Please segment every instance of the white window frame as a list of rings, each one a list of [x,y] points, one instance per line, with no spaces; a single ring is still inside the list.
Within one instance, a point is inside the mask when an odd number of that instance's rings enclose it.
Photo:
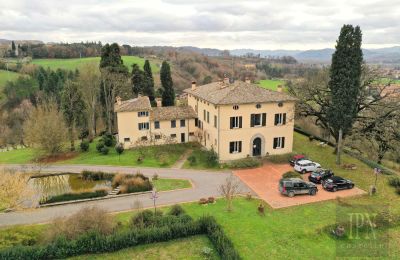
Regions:
[[[277,118],[277,124],[275,125],[283,125],[283,113],[277,113],[278,117]]]
[[[231,153],[230,148],[230,144],[229,147],[229,152],[232,154],[241,153],[239,152],[240,142],[242,141],[233,141],[230,143],[233,143],[233,149]]]
[[[148,111],[139,111],[138,113],[138,117],[147,117],[149,115]]]
[[[233,127],[231,128],[235,129],[240,128],[240,116],[236,116],[232,117],[234,118],[233,123]]]
[[[139,123],[139,129],[140,131],[149,130],[149,122],[143,122]]]
[[[277,139],[277,147],[276,145],[275,149],[281,149],[285,147],[282,147],[283,141],[283,137],[276,137]]]

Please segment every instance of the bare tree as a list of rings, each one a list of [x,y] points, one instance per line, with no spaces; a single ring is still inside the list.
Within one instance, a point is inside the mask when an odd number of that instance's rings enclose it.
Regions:
[[[101,78],[100,72],[96,63],[88,63],[83,66],[80,70],[80,74],[78,79],[78,83],[81,91],[82,92],[82,96],[86,106],[87,118],[89,130],[90,138],[94,138],[96,134],[96,110],[98,102],[100,92],[100,88]]]
[[[26,173],[13,171],[4,169],[1,174],[0,183],[0,206],[9,209],[15,210],[28,207],[33,206],[32,201],[34,193],[35,193],[32,187],[28,182],[30,178],[30,175]]]
[[[240,191],[240,183],[232,173],[229,177],[227,177],[224,184],[220,185],[219,190],[221,195],[226,199],[227,203],[227,209],[228,211],[232,211],[232,202],[234,198]]]

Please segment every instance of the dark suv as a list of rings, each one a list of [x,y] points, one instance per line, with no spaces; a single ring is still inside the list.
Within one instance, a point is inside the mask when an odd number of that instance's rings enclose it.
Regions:
[[[306,182],[299,178],[289,178],[285,179],[281,179],[279,183],[279,189],[280,193],[286,195],[290,197],[292,197],[295,195],[303,194],[316,195],[318,189],[315,184],[308,182]]]
[[[324,180],[333,176],[334,176],[334,174],[331,170],[327,169],[317,169],[317,170],[311,173],[308,178],[309,180],[310,181],[314,183],[319,184]]]
[[[326,179],[322,181],[322,185],[325,190],[336,192],[337,190],[344,189],[352,189],[354,186],[354,184],[351,180],[345,179],[341,177],[336,176],[332,176],[332,177]]]

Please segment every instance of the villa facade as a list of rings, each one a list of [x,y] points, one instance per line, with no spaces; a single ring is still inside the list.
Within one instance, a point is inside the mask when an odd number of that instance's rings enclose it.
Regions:
[[[240,81],[230,82],[227,78],[223,81],[198,86],[193,82],[191,88],[183,90],[187,95],[187,105],[170,107],[151,107],[148,97],[140,97],[126,101],[117,100],[115,107],[118,125],[118,140],[128,148],[144,143],[150,145],[170,143],[179,143],[197,141],[208,149],[212,149],[217,152],[221,162],[256,156],[262,156],[287,153],[292,151],[293,142],[294,110],[296,99],[280,91],[271,91],[250,83]]]

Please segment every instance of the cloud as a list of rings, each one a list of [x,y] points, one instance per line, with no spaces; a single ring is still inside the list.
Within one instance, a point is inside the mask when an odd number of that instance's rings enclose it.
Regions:
[[[101,0],[75,0],[63,1],[41,0],[0,0],[0,38],[25,39],[38,39],[46,41],[75,41],[96,40],[143,45],[192,45],[202,47],[275,49],[280,48],[300,49],[333,47],[342,25],[348,23],[360,25],[363,30],[364,45],[379,45],[396,44],[400,42],[400,7],[395,0],[355,0],[351,1],[339,0],[282,0],[278,1],[268,0],[216,0],[151,0],[141,1],[115,0],[111,1]]]

